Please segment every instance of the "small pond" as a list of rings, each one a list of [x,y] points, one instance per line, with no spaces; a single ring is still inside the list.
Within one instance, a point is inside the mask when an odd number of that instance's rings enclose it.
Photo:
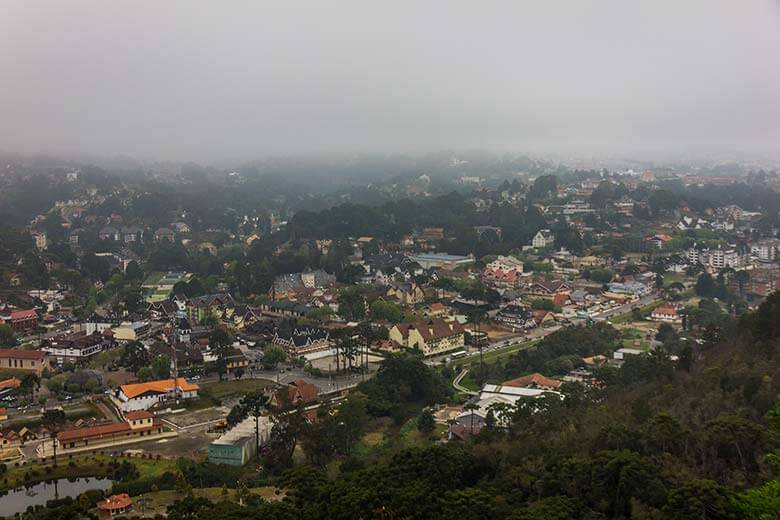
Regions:
[[[71,479],[63,478],[45,482],[40,482],[27,487],[23,487],[10,490],[5,494],[0,494],[0,515],[7,516],[26,511],[28,506],[45,505],[48,500],[61,499],[68,497],[76,498],[80,494],[89,490],[109,490],[114,482],[110,478],[82,477]]]

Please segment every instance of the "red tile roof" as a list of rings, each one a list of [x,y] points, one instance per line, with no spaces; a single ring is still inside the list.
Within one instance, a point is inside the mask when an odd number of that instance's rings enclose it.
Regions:
[[[13,321],[23,320],[30,319],[37,319],[37,312],[33,309],[24,310],[12,311],[9,318]]]
[[[21,381],[17,378],[11,378],[1,381],[0,382],[0,390],[2,390],[10,388],[17,388],[21,386]]]
[[[134,431],[147,431],[145,430],[161,427],[160,421],[153,421],[151,426],[144,428],[137,428],[133,430],[127,422],[108,423],[95,426],[62,431],[57,434],[57,439],[61,442],[78,441],[76,440],[110,437],[117,434]]]
[[[0,358],[22,359],[33,360],[43,360],[45,357],[45,353],[40,351],[29,350],[15,349],[0,349]]]
[[[154,415],[147,411],[142,410],[140,411],[132,411],[125,414],[126,419],[130,421],[132,420],[136,420],[149,419],[154,417]]]
[[[132,501],[130,497],[126,492],[122,494],[114,495],[108,497],[104,500],[98,502],[97,506],[98,510],[109,511],[125,509],[132,505]]]
[[[57,438],[60,442],[64,442],[97,437],[109,436],[131,430],[129,424],[125,422],[111,423],[90,427],[73,429],[57,433]]]
[[[549,378],[538,373],[534,373],[529,375],[524,376],[502,383],[503,386],[520,387],[542,387],[556,389],[562,385],[561,381]]]

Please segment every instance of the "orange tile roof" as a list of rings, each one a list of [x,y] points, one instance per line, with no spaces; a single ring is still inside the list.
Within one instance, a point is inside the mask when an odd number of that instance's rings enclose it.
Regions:
[[[159,393],[167,393],[173,391],[175,386],[179,386],[182,391],[192,391],[199,390],[199,385],[187,382],[185,378],[177,378],[175,382],[174,379],[159,380],[142,383],[121,385],[119,389],[129,398],[133,398],[148,392]]]
[[[104,500],[98,501],[97,508],[101,510],[110,511],[120,509],[124,509],[132,505],[132,501],[130,497],[126,492],[122,494],[114,495],[108,497]]]
[[[128,412],[125,416],[127,420],[136,420],[149,419],[154,417],[154,415],[147,411],[142,410],[138,411],[134,411]]]
[[[3,390],[9,388],[17,388],[21,386],[21,381],[17,378],[11,378],[1,381],[0,382],[0,390]]]

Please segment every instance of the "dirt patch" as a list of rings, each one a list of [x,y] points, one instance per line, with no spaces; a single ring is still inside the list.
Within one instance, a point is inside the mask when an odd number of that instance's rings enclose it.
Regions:
[[[178,427],[190,427],[196,425],[205,423],[216,420],[225,418],[231,409],[225,406],[219,406],[221,407],[207,408],[190,412],[184,412],[176,414],[171,414],[160,416]]]

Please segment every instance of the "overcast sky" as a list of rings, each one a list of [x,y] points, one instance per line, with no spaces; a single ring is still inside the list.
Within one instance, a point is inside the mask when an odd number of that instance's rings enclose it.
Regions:
[[[0,150],[26,152],[83,152],[104,155],[125,154],[144,159],[228,161],[295,153],[416,152],[469,148],[522,152],[558,152],[631,153],[641,151],[731,150],[780,156],[780,8],[778,0],[685,0],[383,1],[242,2],[188,1],[65,1],[1,0],[0,5]]]

